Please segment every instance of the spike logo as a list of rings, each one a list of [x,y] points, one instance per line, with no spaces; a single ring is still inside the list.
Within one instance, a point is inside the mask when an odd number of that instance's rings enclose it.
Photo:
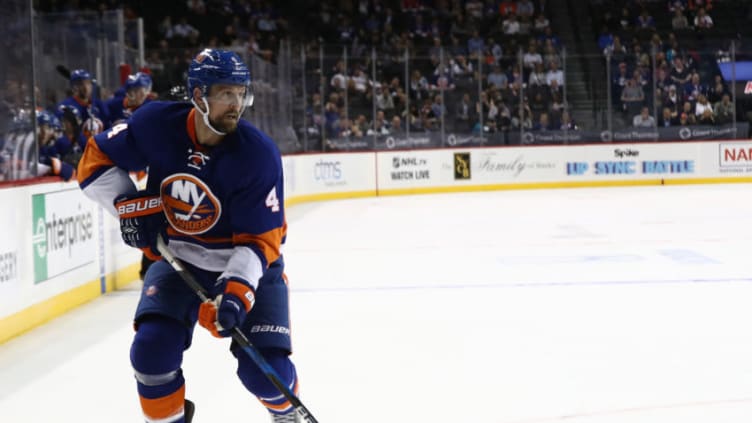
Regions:
[[[163,180],[161,186],[161,195],[164,211],[171,226],[178,232],[190,235],[198,235],[209,231],[219,220],[221,213],[221,205],[219,201],[206,184],[196,176],[184,173],[179,173],[170,176]]]

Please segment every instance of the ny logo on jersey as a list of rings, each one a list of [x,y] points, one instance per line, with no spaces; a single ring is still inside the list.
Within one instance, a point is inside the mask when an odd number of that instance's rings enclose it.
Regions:
[[[201,171],[202,168],[210,158],[209,156],[199,151],[195,151],[189,150],[189,151],[188,162],[187,164],[188,166]]]
[[[183,173],[178,173],[170,176],[163,180],[161,186],[161,196],[164,210],[169,223],[176,231],[190,235],[197,235],[209,231],[218,221],[221,214],[221,204],[205,183],[194,175]]]

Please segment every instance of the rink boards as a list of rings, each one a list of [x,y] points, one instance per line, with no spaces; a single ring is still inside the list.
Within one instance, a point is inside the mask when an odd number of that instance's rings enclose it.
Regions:
[[[542,146],[421,150],[291,155],[284,157],[286,206],[304,202],[368,196],[511,189],[527,189],[565,187],[752,182],[752,141],[715,141],[714,142],[617,144],[579,146]],[[75,183],[54,182],[0,189],[1,215],[5,228],[0,239],[0,343],[41,324],[85,302],[137,279],[140,252],[125,246],[120,239],[118,222],[82,195]]]

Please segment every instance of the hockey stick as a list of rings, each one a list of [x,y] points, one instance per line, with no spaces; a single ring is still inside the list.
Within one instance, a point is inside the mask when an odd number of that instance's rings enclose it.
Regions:
[[[58,64],[55,68],[59,75],[60,75],[66,79],[66,80],[70,79],[71,72],[70,71],[67,67],[61,64]]]
[[[318,423],[318,422],[295,394],[282,381],[276,372],[261,354],[258,350],[247,338],[236,325],[231,334],[232,338],[250,358],[254,361],[269,380],[292,405],[299,414],[310,423]],[[157,248],[163,257],[173,268],[196,294],[202,302],[211,301],[203,287],[188,270],[184,267],[182,262],[172,254],[167,247],[162,236],[161,234],[157,238]]]

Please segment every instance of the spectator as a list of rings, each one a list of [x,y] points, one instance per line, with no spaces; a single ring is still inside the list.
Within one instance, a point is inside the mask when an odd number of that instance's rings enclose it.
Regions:
[[[688,7],[688,3],[687,5],[688,0],[668,0],[668,9],[670,12],[674,12],[677,10],[683,11],[687,9]]]
[[[537,45],[533,42],[531,42],[528,47],[528,51],[523,55],[523,66],[527,69],[532,71],[535,67],[536,63],[543,63],[543,59],[541,55],[537,50]]]
[[[498,66],[503,58],[503,49],[500,43],[493,38],[489,38],[488,43],[489,48],[490,46],[490,52],[493,59],[493,64]]]
[[[541,113],[538,119],[534,125],[532,129],[536,131],[546,131],[551,130],[553,129],[547,113]]]
[[[546,79],[547,75],[546,70],[545,72],[543,63],[535,63],[535,68],[530,74],[528,80],[528,86],[531,87],[545,85],[549,85]]]
[[[679,116],[679,120],[678,125],[681,126],[688,126],[693,124],[693,122],[690,122],[689,116],[691,116],[684,112],[682,112]]]
[[[672,109],[668,107],[664,107],[661,115],[659,119],[658,125],[661,127],[666,127],[675,126],[679,124],[677,116],[672,110]]]
[[[483,38],[479,36],[479,31],[475,28],[472,33],[472,37],[467,41],[467,49],[470,56],[473,60],[477,60],[477,58],[481,57],[485,48]]]
[[[389,135],[390,133],[389,123],[387,122],[383,111],[377,111],[376,116],[372,122],[369,125],[366,135],[370,136],[374,135]]]
[[[698,100],[700,95],[706,95],[708,92],[707,87],[700,82],[700,75],[695,72],[690,76],[690,82],[686,85],[684,90],[686,99],[693,102]]]
[[[557,84],[560,86],[564,86],[564,75],[563,71],[558,68],[556,62],[551,62],[549,66],[549,70],[546,75],[546,82],[548,85],[552,85],[552,80],[556,80]]]
[[[446,108],[443,102],[441,94],[438,94],[434,96],[433,104],[432,102],[431,107],[431,111],[434,117],[438,119],[442,119],[445,115],[446,111]]]
[[[656,26],[654,18],[649,14],[647,9],[642,9],[640,14],[636,20],[636,28],[644,30],[655,30],[655,26]]]
[[[502,30],[505,35],[515,35],[520,33],[520,24],[515,14],[511,13],[502,21]]]
[[[695,114],[698,118],[702,116],[709,110],[712,115],[713,109],[712,105],[708,101],[706,96],[700,93],[697,98],[697,102],[695,106]]]
[[[564,110],[561,114],[559,129],[562,130],[579,130],[579,128],[570,115],[568,111]]]
[[[499,6],[499,14],[504,17],[510,14],[517,14],[517,5],[516,1],[512,0],[502,0]]]
[[[613,45],[614,41],[614,37],[612,33],[606,25],[602,25],[600,33],[598,37],[597,43],[600,50],[605,52],[609,46]]]
[[[639,128],[650,128],[655,127],[655,119],[650,114],[649,107],[642,107],[640,114],[635,115],[633,119],[633,126]]]
[[[516,14],[521,17],[525,17],[532,18],[535,12],[535,6],[531,0],[519,0],[517,3],[517,7]]]
[[[180,38],[186,40],[192,37],[197,37],[201,34],[197,29],[188,23],[187,17],[184,16],[180,18],[178,23],[173,26],[172,31],[173,37]]]
[[[713,1],[711,0],[687,0],[687,4],[690,11],[699,10],[699,8],[703,8],[706,10],[711,10],[713,7]]]
[[[698,116],[697,120],[698,124],[705,125],[714,125],[716,124],[715,119],[712,108],[709,107],[704,109],[703,110],[702,114]]]
[[[505,73],[503,73],[500,66],[494,65],[491,72],[488,74],[487,79],[489,85],[494,85],[497,89],[501,89],[508,83],[508,79]]]
[[[723,95],[727,93],[726,89],[722,81],[723,80],[716,80],[714,86],[708,93],[708,100],[712,103],[716,103],[722,100]]]
[[[604,56],[611,58],[612,62],[617,63],[625,61],[627,56],[627,51],[625,46],[621,42],[621,37],[615,36],[611,45],[606,47],[603,51]]]
[[[633,79],[628,79],[626,85],[622,91],[621,98],[623,110],[627,113],[628,116],[633,116],[638,113],[642,106],[645,99],[644,92],[641,86]]]
[[[694,19],[694,27],[699,31],[705,31],[713,28],[713,21],[711,17],[707,14],[705,8],[700,8],[697,10],[697,14]]]
[[[469,132],[477,120],[477,115],[474,111],[473,105],[471,101],[469,93],[464,93],[461,100],[457,106],[455,114],[455,126],[458,131],[465,132]]]
[[[548,111],[549,107],[547,100],[543,96],[542,92],[539,91],[534,94],[532,101],[529,102],[529,107],[532,113],[532,117],[537,120],[540,115],[545,113]]]
[[[697,123],[697,119],[692,106],[692,103],[688,101],[685,101],[682,106],[681,111],[682,114],[686,114],[688,123],[693,125]]]
[[[734,107],[730,100],[730,96],[727,94],[723,94],[722,99],[715,104],[714,109],[715,121],[719,124],[724,124],[731,123],[733,120]]]
[[[675,85],[670,85],[668,88],[668,92],[663,102],[665,106],[676,112],[678,112],[681,106],[682,100],[681,96],[677,93],[677,89]]]
[[[561,58],[559,54],[551,42],[546,42],[544,48],[544,52],[543,56],[544,66],[547,67],[552,63],[554,63],[560,68],[562,64]]]
[[[675,8],[673,17],[671,21],[671,25],[673,30],[684,30],[689,28],[689,22],[687,18],[684,14],[682,10],[678,8]]]
[[[677,85],[682,87],[690,81],[691,75],[690,70],[686,67],[682,58],[677,56],[673,58],[673,67],[671,71],[670,76],[671,80]]]
[[[533,22],[533,30],[537,33],[542,33],[550,26],[550,22],[547,17],[543,14],[541,13],[536,16],[534,21]]]
[[[387,84],[383,83],[376,86],[374,92],[375,90],[375,102],[377,110],[381,111],[385,111],[391,113],[394,109],[394,103],[393,98],[391,94],[388,90],[384,88]]]

